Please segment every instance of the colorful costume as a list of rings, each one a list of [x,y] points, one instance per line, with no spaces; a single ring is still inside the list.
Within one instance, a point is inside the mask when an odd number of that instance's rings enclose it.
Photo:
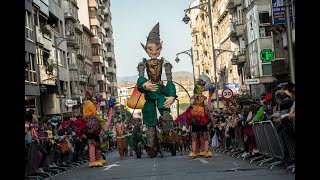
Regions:
[[[157,59],[160,54],[162,43],[160,43],[159,27],[159,23],[157,23],[149,34],[146,45],[141,44],[151,59],[147,60],[143,58],[143,61],[138,64],[139,77],[137,81],[137,85],[139,92],[144,93],[145,99],[146,100],[144,106],[142,110],[143,118],[143,122],[148,126],[147,135],[147,149],[149,157],[155,157],[156,154],[154,148],[155,144],[156,126],[158,122],[157,115],[157,108],[160,113],[162,117],[162,119],[172,121],[172,118],[170,114],[170,106],[174,101],[176,97],[176,91],[174,83],[172,81],[172,71],[171,73],[172,65],[167,61],[163,59],[165,58]],[[167,84],[164,86],[161,80],[162,68],[165,67],[165,72],[167,79]],[[144,77],[145,68],[147,72],[148,79]]]
[[[115,139],[116,137],[117,142],[117,146],[121,160],[123,160],[125,155],[125,153],[127,149],[126,137],[125,126],[125,122],[124,124],[120,118],[119,120],[121,121],[117,121],[114,126],[113,128],[113,132]]]
[[[192,148],[189,157],[194,158],[200,155],[200,156],[211,157],[212,153],[208,151],[209,144],[208,139],[208,131],[207,126],[209,122],[209,111],[207,107],[207,98],[201,93],[205,90],[208,90],[211,85],[210,79],[205,75],[200,75],[199,79],[195,85],[194,91],[194,95],[191,97],[190,106],[184,113],[177,118],[180,123],[184,123],[189,124],[190,122],[191,128],[191,137],[192,141],[191,148]]]
[[[104,160],[100,160],[101,151],[100,136],[104,131],[103,126],[105,125],[105,121],[101,117],[97,115],[97,111],[95,106],[93,102],[88,100],[92,98],[91,94],[87,91],[86,93],[86,97],[87,99],[84,103],[83,110],[83,117],[80,117],[76,120],[70,120],[63,123],[63,127],[70,126],[72,126],[76,128],[76,136],[78,137],[82,137],[84,133],[88,140],[89,154],[89,167],[101,166],[107,162]]]

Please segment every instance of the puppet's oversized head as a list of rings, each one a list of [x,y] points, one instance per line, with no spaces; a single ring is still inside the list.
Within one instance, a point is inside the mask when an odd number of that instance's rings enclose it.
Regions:
[[[151,59],[157,59],[158,56],[159,58],[162,48],[162,42],[160,41],[159,26],[159,21],[153,28],[150,32],[147,38],[146,44],[145,46],[142,42],[141,44],[143,48]]]

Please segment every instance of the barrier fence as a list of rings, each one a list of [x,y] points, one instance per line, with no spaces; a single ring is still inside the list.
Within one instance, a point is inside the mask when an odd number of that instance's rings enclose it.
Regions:
[[[295,170],[295,166],[294,162],[295,158],[295,131],[294,124],[287,120],[285,120],[280,123],[276,123],[269,120],[267,121],[254,122],[252,127],[255,138],[256,143],[259,153],[255,155],[250,155],[248,159],[250,163],[257,161],[258,166],[262,166],[264,164],[268,164],[267,168],[273,169],[274,166],[286,164],[287,170],[291,169],[293,173]],[[235,127],[236,134],[235,137],[235,146],[232,150],[224,148],[220,148],[216,149],[217,152],[226,153],[231,156],[239,155],[236,157],[239,158],[244,150],[243,131],[240,126]],[[221,137],[223,142],[226,141],[224,137]],[[242,159],[245,160],[245,158]]]

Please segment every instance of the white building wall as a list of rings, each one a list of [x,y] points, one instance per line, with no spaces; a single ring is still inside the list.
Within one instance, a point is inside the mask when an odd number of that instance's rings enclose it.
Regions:
[[[89,19],[88,6],[88,0],[79,0],[81,1],[77,1],[78,7],[79,7],[78,12],[78,18],[80,22],[80,24],[84,24],[86,27],[90,27]]]

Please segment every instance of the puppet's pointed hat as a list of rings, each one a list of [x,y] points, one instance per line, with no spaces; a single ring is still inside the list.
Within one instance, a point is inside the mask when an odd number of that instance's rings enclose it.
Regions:
[[[147,38],[147,43],[158,43],[156,44],[160,43],[160,39],[159,28],[159,21],[153,28],[150,32]]]

